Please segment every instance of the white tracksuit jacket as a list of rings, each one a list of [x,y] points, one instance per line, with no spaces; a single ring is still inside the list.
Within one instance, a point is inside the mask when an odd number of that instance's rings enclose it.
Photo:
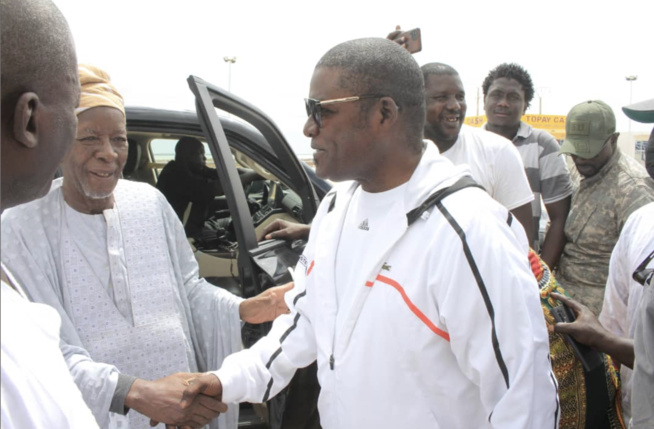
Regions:
[[[558,419],[558,398],[549,360],[548,337],[539,299],[538,286],[529,266],[524,231],[515,220],[510,228],[507,223],[508,212],[479,188],[466,188],[442,199],[442,209],[434,206],[408,227],[407,214],[437,190],[449,186],[467,172],[466,167],[456,167],[439,154],[431,142],[410,180],[403,201],[389,201],[389,213],[379,233],[385,234],[385,245],[370,249],[365,255],[347,255],[358,258],[370,281],[357,286],[350,312],[341,330],[336,330],[335,259],[341,228],[355,184],[345,184],[326,196],[313,223],[309,243],[295,270],[295,288],[285,296],[292,314],[277,318],[270,333],[249,349],[227,357],[217,375],[222,382],[224,402],[263,402],[278,393],[290,380],[296,368],[307,366],[317,358],[320,387],[319,410],[323,429],[395,428],[557,428]]]

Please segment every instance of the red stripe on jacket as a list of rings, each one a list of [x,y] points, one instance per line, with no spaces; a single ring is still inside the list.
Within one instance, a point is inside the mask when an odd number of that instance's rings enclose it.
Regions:
[[[405,303],[414,314],[431,330],[437,335],[449,342],[450,338],[448,333],[440,329],[419,309],[415,306],[406,293],[404,289],[400,284],[393,280],[384,276],[378,275],[375,280],[384,283],[392,287],[398,291],[402,297]],[[366,287],[372,287],[375,282],[366,282]]]

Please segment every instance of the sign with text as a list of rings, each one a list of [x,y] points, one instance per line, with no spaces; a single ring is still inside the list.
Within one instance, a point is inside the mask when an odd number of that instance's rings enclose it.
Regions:
[[[549,115],[527,114],[522,117],[522,121],[530,125],[535,128],[544,130],[552,135],[558,140],[563,140],[565,137],[565,129],[566,115]],[[465,117],[465,124],[475,127],[480,127],[487,122],[485,114],[478,116]]]

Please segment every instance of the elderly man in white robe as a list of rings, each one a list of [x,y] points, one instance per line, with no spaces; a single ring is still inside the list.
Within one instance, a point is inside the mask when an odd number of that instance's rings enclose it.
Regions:
[[[11,270],[33,300],[51,305],[62,317],[62,350],[76,382],[101,428],[148,428],[151,419],[173,425],[201,427],[226,409],[217,399],[203,397],[190,408],[180,409],[181,393],[194,373],[217,369],[225,356],[241,348],[240,320],[255,323],[267,322],[287,310],[282,296],[292,285],[273,288],[254,298],[244,300],[199,278],[197,265],[180,221],[161,193],[148,184],[131,182],[119,179],[127,157],[126,123],[122,97],[109,81],[109,75],[95,67],[80,65],[81,100],[77,110],[78,122],[77,135],[63,162],[63,178],[55,180],[50,191],[44,198],[5,212],[2,219],[2,260]],[[212,427],[236,428],[238,410],[231,410],[212,422]]]

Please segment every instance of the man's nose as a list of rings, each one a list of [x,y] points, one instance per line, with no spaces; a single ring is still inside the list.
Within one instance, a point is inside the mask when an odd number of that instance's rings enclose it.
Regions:
[[[305,123],[303,130],[304,135],[307,137],[314,137],[318,135],[319,133],[319,127],[317,123],[310,114]]]
[[[102,137],[100,146],[96,152],[96,157],[108,161],[112,161],[116,159],[118,155],[115,149],[111,143],[111,139],[108,137]]]
[[[452,110],[459,111],[461,108],[461,102],[454,97],[450,98],[449,98],[447,102],[446,107],[448,110]]]

